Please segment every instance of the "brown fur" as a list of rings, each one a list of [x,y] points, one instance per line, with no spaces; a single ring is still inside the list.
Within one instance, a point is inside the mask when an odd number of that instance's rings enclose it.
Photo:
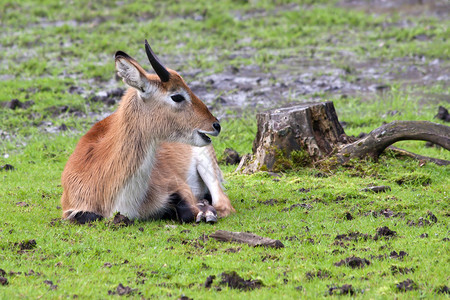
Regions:
[[[127,186],[135,187],[141,189],[137,195],[152,195],[150,185],[142,187],[136,179],[145,179],[155,165],[156,151],[163,142],[201,143],[194,130],[198,129],[209,132],[213,131],[213,123],[218,121],[209,111],[205,104],[198,99],[175,71],[169,70],[172,78],[167,82],[161,82],[158,76],[146,73],[142,67],[131,57],[116,57],[116,67],[126,83],[132,86],[126,91],[116,112],[93,126],[80,140],[68,161],[62,175],[63,194],[62,198],[63,218],[69,218],[79,211],[92,212],[105,217],[111,217],[118,198]],[[157,166],[174,165],[181,170],[170,167],[162,171],[169,177],[173,174],[180,174],[177,184],[172,184],[168,189],[178,190],[186,196],[190,203],[194,203],[189,194],[188,187],[182,179],[188,157],[180,154],[177,156],[169,155],[166,161],[156,162]],[[156,210],[163,208],[164,204],[153,201],[156,196],[151,196],[144,199],[130,198],[130,203],[142,201],[142,207],[134,206],[141,211],[138,216],[142,218],[151,216]],[[177,106],[167,102],[171,93],[175,93],[181,91],[187,92],[191,100]],[[148,164],[149,168],[143,168],[144,164]],[[158,190],[162,189],[159,182]],[[153,210],[149,209],[153,204]]]
[[[198,172],[197,169],[201,167],[197,161],[199,154],[193,150],[194,148],[190,145],[178,143],[164,143],[158,151],[156,164],[151,176],[150,184],[151,190],[142,208],[143,217],[148,216],[148,212],[152,210],[154,206],[155,198],[167,199],[172,194],[177,193],[184,199],[194,207],[205,193],[211,192]],[[221,184],[223,180],[222,173],[218,165],[214,149],[211,145],[204,147],[202,152],[208,159],[212,168],[210,177],[214,178],[218,186],[216,194],[212,194],[213,201],[213,205],[216,209],[220,217],[224,217],[235,211],[229,199],[222,189]],[[197,182],[202,191],[193,191],[193,187],[189,185],[189,181]]]

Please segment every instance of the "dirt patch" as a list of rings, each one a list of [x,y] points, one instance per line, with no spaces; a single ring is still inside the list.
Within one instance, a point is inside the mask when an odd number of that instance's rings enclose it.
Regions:
[[[237,253],[241,251],[241,248],[239,247],[237,248],[229,248],[224,251],[226,253]]]
[[[276,255],[267,254],[263,256],[261,256],[261,260],[262,262],[271,261],[279,261],[279,257],[275,256]]]
[[[14,246],[19,248],[20,251],[24,251],[31,250],[35,248],[36,248],[37,244],[35,240],[33,239],[29,240],[24,240],[18,243],[15,243]]]
[[[297,203],[290,206],[291,207],[284,208],[279,211],[284,212],[285,212],[293,210],[295,208],[300,207],[304,208],[308,210],[312,209],[314,207],[310,204],[304,203]]]
[[[18,202],[17,201],[16,206],[23,207],[27,207],[30,205],[25,202]]]
[[[113,225],[119,227],[126,227],[134,224],[134,221],[129,219],[129,218],[119,213],[116,213],[112,222]]]
[[[260,201],[259,203],[269,206],[279,205],[277,204],[281,203],[286,203],[287,200],[285,199],[281,200],[275,199],[271,199],[264,201]]]
[[[397,259],[402,259],[406,256],[409,256],[407,255],[409,254],[404,251],[400,251],[398,254],[396,251],[392,251],[389,256],[390,258]]]
[[[85,115],[81,110],[65,105],[61,105],[63,106],[52,106],[48,107],[45,109],[46,113],[50,114],[53,118],[61,117],[65,114],[69,114],[76,117],[85,117]]]
[[[352,285],[344,284],[343,286],[339,287],[335,286],[329,287],[328,294],[329,295],[353,295],[355,294],[355,290],[353,289]]]
[[[407,280],[401,282],[396,285],[396,288],[400,291],[404,292],[409,291],[416,290],[418,289],[418,285],[412,280],[411,279],[407,279]]]
[[[410,273],[412,273],[416,270],[413,268],[401,267],[393,265],[390,268],[392,275],[400,274],[402,275]]]
[[[397,232],[391,230],[386,226],[383,227],[377,228],[377,231],[373,239],[376,240],[377,240],[383,237],[387,239],[388,239],[392,238],[396,236]]]
[[[332,277],[329,271],[325,270],[324,270],[318,269],[320,270],[307,272],[305,274],[307,279],[309,280],[313,280],[314,278],[325,279],[330,278]]]
[[[407,221],[407,225],[410,226],[415,226],[419,227],[426,226],[431,226],[435,224],[438,220],[436,216],[430,211],[428,211],[426,216],[424,217],[420,217],[417,221],[409,220]]]
[[[261,280],[246,280],[241,277],[234,271],[230,272],[225,272],[221,274],[222,279],[220,283],[220,284],[225,285],[233,289],[237,289],[246,291],[248,290],[252,290],[256,288],[260,289],[263,285],[263,284]]]
[[[109,290],[108,291],[108,295],[116,295],[116,294],[120,296],[127,295],[131,295],[139,289],[133,289],[128,286],[123,286],[122,282],[121,284],[120,282],[115,291]]]
[[[386,218],[404,217],[405,215],[405,213],[397,212],[397,213],[393,211],[388,208],[377,211],[371,211],[369,214],[376,218],[382,216],[383,216]]]
[[[102,102],[107,105],[111,106],[117,103],[121,98],[125,91],[125,89],[121,88],[117,88],[107,91],[101,91],[97,93],[94,95],[89,96],[89,100],[92,102]]]
[[[346,212],[344,216],[344,219],[349,221],[354,219],[354,218],[350,212]]]
[[[62,220],[59,218],[53,218],[55,219],[51,219],[50,223],[49,221],[49,226],[53,227],[58,225],[58,226],[62,224]]]
[[[15,170],[14,166],[13,166],[9,164],[4,164],[6,165],[0,166],[0,171],[11,171]]]
[[[352,268],[353,269],[358,268],[362,268],[366,266],[370,265],[370,261],[369,261],[366,259],[353,256],[352,256],[338,262],[333,265],[338,266],[347,266]]]
[[[435,290],[436,293],[441,294],[450,294],[450,288],[448,286],[444,285],[443,286],[437,287]]]
[[[241,158],[239,154],[236,150],[230,148],[226,148],[224,151],[223,156],[223,160],[222,158],[221,162],[226,164],[227,165],[235,165],[240,163]]]
[[[426,233],[421,234],[419,237],[422,238],[428,238],[428,234]]]
[[[12,110],[21,109],[26,109],[35,104],[35,102],[31,100],[23,102],[17,99],[13,99],[10,101],[4,102],[0,102],[0,107],[2,107],[7,108]]]
[[[448,122],[450,122],[450,115],[447,109],[442,106],[439,106],[437,115],[434,117],[436,118],[443,121]]]
[[[210,288],[213,282],[216,277],[215,275],[211,275],[209,276],[208,276],[204,284],[205,289],[206,288]]]
[[[2,276],[0,276],[0,285],[4,285],[2,286],[8,285],[8,281],[7,278],[6,278]]]
[[[58,287],[58,285],[53,284],[53,282],[49,280],[45,280],[44,283],[48,285],[51,290],[56,290]]]
[[[362,233],[358,232],[349,232],[351,233],[338,235],[335,237],[335,241],[350,241],[354,242],[361,241],[367,241],[367,240],[370,236],[367,234]]]

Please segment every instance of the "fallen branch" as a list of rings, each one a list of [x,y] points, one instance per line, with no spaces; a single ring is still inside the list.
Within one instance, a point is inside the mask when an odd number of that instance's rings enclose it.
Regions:
[[[406,150],[391,146],[390,147],[389,145],[388,150],[392,151],[395,155],[409,157],[420,161],[424,161],[431,162],[437,165],[441,166],[445,166],[450,165],[450,161],[420,155],[407,151]]]
[[[281,241],[255,235],[251,233],[241,232],[232,232],[219,230],[214,233],[208,236],[220,241],[227,242],[234,242],[247,244],[254,247],[259,246],[269,247],[276,248],[283,248],[284,244]]]
[[[374,130],[364,137],[352,143],[346,145],[341,148],[336,155],[340,163],[344,163],[353,158],[371,157],[377,159],[382,152],[388,147],[398,141],[405,140],[419,140],[428,141],[439,145],[450,151],[450,127],[441,124],[425,121],[393,121]],[[440,164],[450,164],[450,162],[439,160]]]

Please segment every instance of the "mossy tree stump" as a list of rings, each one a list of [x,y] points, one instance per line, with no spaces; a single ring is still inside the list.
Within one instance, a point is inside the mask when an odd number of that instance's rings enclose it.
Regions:
[[[257,114],[257,133],[253,145],[253,154],[248,154],[243,156],[237,170],[247,174],[262,171],[278,172],[287,169],[304,166],[311,163],[327,161],[336,164],[344,164],[353,158],[370,157],[376,159],[388,147],[397,154],[404,155],[418,159],[432,162],[441,165],[450,165],[449,161],[421,156],[389,146],[400,140],[421,140],[433,142],[450,151],[450,127],[440,124],[424,121],[395,121],[378,128],[359,140],[353,137],[348,137],[340,124],[332,102],[323,102],[321,103],[306,103],[293,106],[275,109]]]
[[[253,143],[253,155],[248,155],[244,156],[238,168],[245,173],[251,173],[262,170],[267,171],[273,171],[277,172],[286,167],[288,163],[301,165],[319,160],[329,155],[338,146],[345,144],[345,134],[343,129],[338,120],[334,107],[333,102],[324,102],[320,103],[308,103],[287,107],[275,109],[257,114],[257,132],[256,137]]]

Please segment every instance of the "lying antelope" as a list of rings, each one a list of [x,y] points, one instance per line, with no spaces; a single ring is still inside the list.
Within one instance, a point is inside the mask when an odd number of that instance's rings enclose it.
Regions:
[[[235,210],[221,188],[222,177],[209,136],[217,136],[221,129],[219,122],[210,112],[204,103],[192,92],[178,73],[164,67],[145,40],[145,50],[156,75],[148,74],[132,57],[119,50],[115,55],[115,62],[117,73],[130,88],[125,93],[117,110],[108,117],[94,125],[80,140],[66,165],[62,175],[62,184],[63,188],[62,201],[63,217],[83,223],[111,217],[116,211],[131,218],[144,219],[166,217],[176,217],[180,222],[200,221],[215,222],[218,216],[226,216]],[[210,197],[212,207],[204,198]]]

